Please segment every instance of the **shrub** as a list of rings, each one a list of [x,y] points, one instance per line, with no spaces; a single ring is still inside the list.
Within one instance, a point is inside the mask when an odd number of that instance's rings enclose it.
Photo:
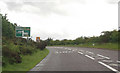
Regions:
[[[37,48],[41,50],[45,50],[44,49],[47,45],[47,43],[43,41],[42,42],[38,42],[37,44]]]
[[[7,63],[13,64],[16,63],[21,63],[22,61],[21,56],[20,58],[20,53],[12,50],[7,47],[8,46],[3,46],[2,54],[3,56],[3,65],[5,65]]]
[[[25,46],[20,46],[19,49],[20,49],[20,53],[24,55],[29,55],[27,54],[31,55],[34,51],[33,47],[28,46],[26,45],[27,46],[23,45]]]

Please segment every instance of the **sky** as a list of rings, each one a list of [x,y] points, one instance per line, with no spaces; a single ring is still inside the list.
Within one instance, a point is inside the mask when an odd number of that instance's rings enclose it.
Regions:
[[[51,38],[55,40],[58,39],[60,40],[65,39],[72,39],[72,40],[82,36],[90,37],[94,36],[98,36],[100,35],[102,31],[111,31],[115,29],[118,29],[118,1],[120,0],[0,0],[0,13],[2,13],[4,15],[6,13],[10,22],[15,23],[17,23],[18,26],[27,27],[31,27],[31,37],[34,41],[36,37],[40,37],[43,40],[48,39],[46,38]]]

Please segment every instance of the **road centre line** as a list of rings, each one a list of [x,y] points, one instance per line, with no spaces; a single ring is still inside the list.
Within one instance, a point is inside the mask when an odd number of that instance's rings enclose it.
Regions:
[[[94,60],[96,59],[88,55],[84,55],[87,57],[93,60]]]
[[[106,64],[100,61],[98,61],[98,63],[104,66],[117,73],[120,73],[119,71]]]

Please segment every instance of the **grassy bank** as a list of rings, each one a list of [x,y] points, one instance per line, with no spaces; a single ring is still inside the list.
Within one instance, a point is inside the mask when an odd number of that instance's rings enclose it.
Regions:
[[[49,51],[48,49],[44,49],[43,51],[38,50],[34,53],[31,55],[26,55],[22,56],[22,63],[10,65],[10,64],[2,68],[4,72],[5,71],[29,71],[31,69],[43,59],[48,55]]]
[[[56,46],[61,46],[74,47],[81,47],[94,48],[100,48],[113,50],[120,50],[120,48],[118,48],[118,44],[116,43],[109,43],[99,44],[95,44],[93,47],[93,44],[92,44],[88,43],[90,44],[85,44],[73,45],[58,45]]]

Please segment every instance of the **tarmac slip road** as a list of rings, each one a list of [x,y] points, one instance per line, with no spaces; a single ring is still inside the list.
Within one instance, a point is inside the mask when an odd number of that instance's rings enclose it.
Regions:
[[[116,73],[120,73],[119,71],[120,65],[120,61],[118,59],[118,51],[108,50],[100,49],[88,48],[72,47],[47,47],[47,50],[48,48],[50,52],[48,56],[45,58],[32,69],[30,70],[33,71],[112,71]]]

